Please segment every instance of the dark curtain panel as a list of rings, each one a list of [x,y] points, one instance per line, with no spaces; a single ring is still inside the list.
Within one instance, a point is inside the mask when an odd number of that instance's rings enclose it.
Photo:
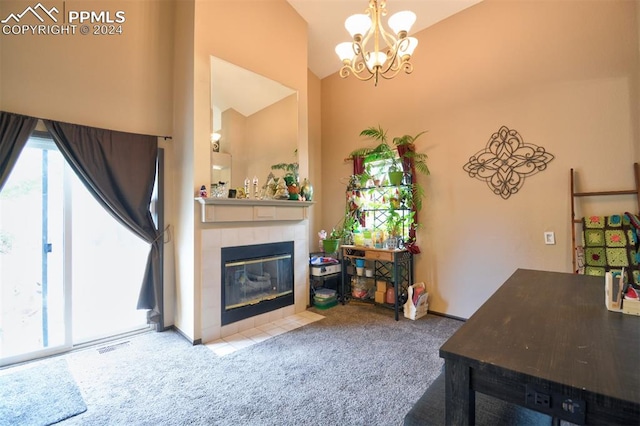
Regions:
[[[38,118],[24,116],[6,112],[0,111],[0,192],[6,181],[29,137],[35,128],[37,123]]]
[[[61,152],[70,165],[96,199],[120,222],[151,245],[143,281],[138,301],[138,309],[149,309],[148,318],[149,322],[162,324],[160,311],[162,292],[160,277],[160,246],[162,242],[149,210],[155,178],[157,155],[157,138],[153,136],[133,134],[45,120],[45,124]]]

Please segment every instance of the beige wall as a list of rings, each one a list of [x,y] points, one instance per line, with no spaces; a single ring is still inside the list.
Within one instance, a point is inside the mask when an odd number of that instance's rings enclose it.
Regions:
[[[258,177],[260,187],[264,184],[269,173],[273,172],[275,176],[284,175],[282,171],[272,171],[271,166],[280,163],[289,163],[297,161],[296,151],[298,140],[298,122],[297,118],[298,108],[297,94],[293,94],[247,117],[232,108],[223,111],[221,115],[222,143],[220,149],[231,154],[234,160],[232,169],[231,188],[242,188],[247,177],[252,181],[254,176]]]
[[[193,231],[195,221],[193,204],[194,190],[194,160],[196,156],[194,130],[195,113],[194,100],[195,95],[194,50],[195,38],[194,21],[195,7],[193,1],[176,1],[174,49],[175,60],[173,66],[175,78],[174,85],[174,110],[173,119],[174,133],[172,142],[175,168],[171,170],[172,176],[171,184],[175,195],[173,204],[165,207],[171,210],[173,218],[170,222],[173,229],[173,241],[175,273],[175,298],[164,304],[172,303],[175,314],[173,320],[175,326],[188,336],[194,336],[199,328],[199,309],[193,301],[199,299],[199,287],[194,285],[195,280],[194,261],[196,254],[196,236]],[[170,284],[165,280],[165,286]]]
[[[419,178],[427,193],[417,240],[423,252],[416,257],[416,279],[428,283],[431,293],[430,310],[467,318],[518,268],[571,271],[571,250],[569,169],[574,168],[580,172],[579,184],[585,189],[633,187],[632,162],[640,160],[640,147],[637,123],[638,41],[636,1],[512,1],[486,0],[418,34],[420,43],[414,58],[414,73],[379,82],[379,86],[333,75],[322,81],[322,222],[325,227],[333,226],[344,207],[327,200],[339,200],[344,190],[344,180],[351,172],[351,164],[342,162],[350,151],[367,143],[357,137],[361,129],[380,124],[394,136],[429,131],[418,140],[418,149],[427,153],[432,176]],[[468,158],[484,148],[491,135],[504,125],[521,133],[524,142],[542,146],[556,157],[545,171],[526,179],[521,191],[505,201],[492,193],[483,182],[469,177],[462,169]],[[602,213],[637,208],[631,197],[614,206],[607,202]],[[544,245],[544,231],[555,231],[557,245]],[[588,212],[596,212],[596,207],[585,203]]]
[[[133,1],[116,0],[112,1],[81,1],[69,3],[67,7],[87,10],[124,11],[126,20],[122,25],[122,35],[30,35],[0,35],[0,109],[38,117],[123,131],[163,136],[172,134],[172,115],[173,59],[172,50],[173,24],[173,1]],[[32,1],[4,1],[0,2],[0,15],[3,19],[11,13],[20,13],[28,6],[35,5]],[[26,15],[21,23],[39,24],[36,19]],[[56,4],[61,11],[63,6]]]
[[[320,250],[317,234],[322,227],[320,207],[323,203],[321,187],[323,183],[322,167],[321,122],[321,80],[309,70],[308,75],[309,111],[308,109],[309,125],[309,180],[314,189],[313,200],[317,205],[310,209],[309,222],[310,236],[309,240],[310,244],[309,248],[310,252],[316,252]]]
[[[293,94],[274,104],[259,111],[247,118],[247,155],[246,159],[247,165],[244,176],[233,184],[241,187],[245,178],[252,180],[255,175],[259,178],[259,185],[263,185],[269,173],[273,172],[276,177],[285,175],[283,170],[271,170],[272,165],[280,163],[291,163],[297,161],[298,125],[297,117],[298,101],[298,94]]]
[[[235,165],[232,164],[230,188],[239,186],[238,182],[243,182],[246,175],[246,166],[245,162],[240,160],[247,157],[246,130],[246,122],[247,118],[234,109],[230,108],[221,113],[222,130],[221,135],[221,150],[230,153],[233,159],[236,159]]]

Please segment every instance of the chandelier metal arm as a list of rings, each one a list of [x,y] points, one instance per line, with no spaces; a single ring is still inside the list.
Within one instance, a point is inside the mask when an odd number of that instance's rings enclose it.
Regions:
[[[351,74],[362,81],[367,81],[374,77],[375,73],[368,66],[366,60],[362,43],[355,40],[353,44],[354,56],[354,60],[347,64],[343,65],[340,70],[340,76],[344,78]],[[369,75],[362,75],[365,71],[369,73]]]
[[[406,73],[410,74],[413,69],[411,64],[402,54],[403,51],[405,51],[409,43],[408,39],[404,38],[399,40],[396,45],[389,51],[393,52],[392,57],[388,59],[388,65],[384,71],[383,70],[383,77],[387,79],[393,78],[402,68],[405,68]],[[393,75],[389,77],[384,76],[388,71],[394,71]]]

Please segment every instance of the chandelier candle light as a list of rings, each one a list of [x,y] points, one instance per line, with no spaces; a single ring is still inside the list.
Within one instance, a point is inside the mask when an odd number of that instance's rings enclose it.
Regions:
[[[345,26],[353,39],[351,42],[344,42],[337,45],[335,51],[343,63],[340,73],[340,77],[344,78],[351,74],[364,82],[373,78],[376,87],[380,76],[386,79],[394,78],[403,69],[408,75],[413,69],[410,59],[418,43],[417,39],[413,37],[407,37],[408,32],[416,19],[416,15],[410,11],[397,12],[389,18],[388,25],[391,29],[392,33],[385,30],[382,25],[382,17],[387,15],[386,0],[370,0],[366,13],[353,15],[346,19]],[[370,41],[373,45],[373,50],[366,50]]]

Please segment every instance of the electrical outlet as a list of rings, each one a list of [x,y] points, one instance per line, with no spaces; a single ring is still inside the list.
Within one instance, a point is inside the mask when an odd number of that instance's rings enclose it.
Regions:
[[[536,408],[551,408],[551,395],[541,392],[531,386],[527,385],[527,389],[525,397],[526,399],[525,401],[528,406]]]
[[[551,409],[551,394],[541,392],[531,386],[527,385],[526,394],[526,405],[539,409]]]
[[[542,386],[527,384],[525,390],[525,406],[529,407],[537,411],[549,414],[550,416],[565,420],[576,425],[585,425],[586,401],[576,398],[572,398],[557,392],[554,392]]]
[[[537,406],[544,408],[550,408],[551,403],[551,399],[550,395],[544,394],[539,392],[535,392],[534,395],[534,405]]]
[[[554,232],[544,232],[544,234],[545,244],[550,245],[554,245],[555,243],[555,236]]]

